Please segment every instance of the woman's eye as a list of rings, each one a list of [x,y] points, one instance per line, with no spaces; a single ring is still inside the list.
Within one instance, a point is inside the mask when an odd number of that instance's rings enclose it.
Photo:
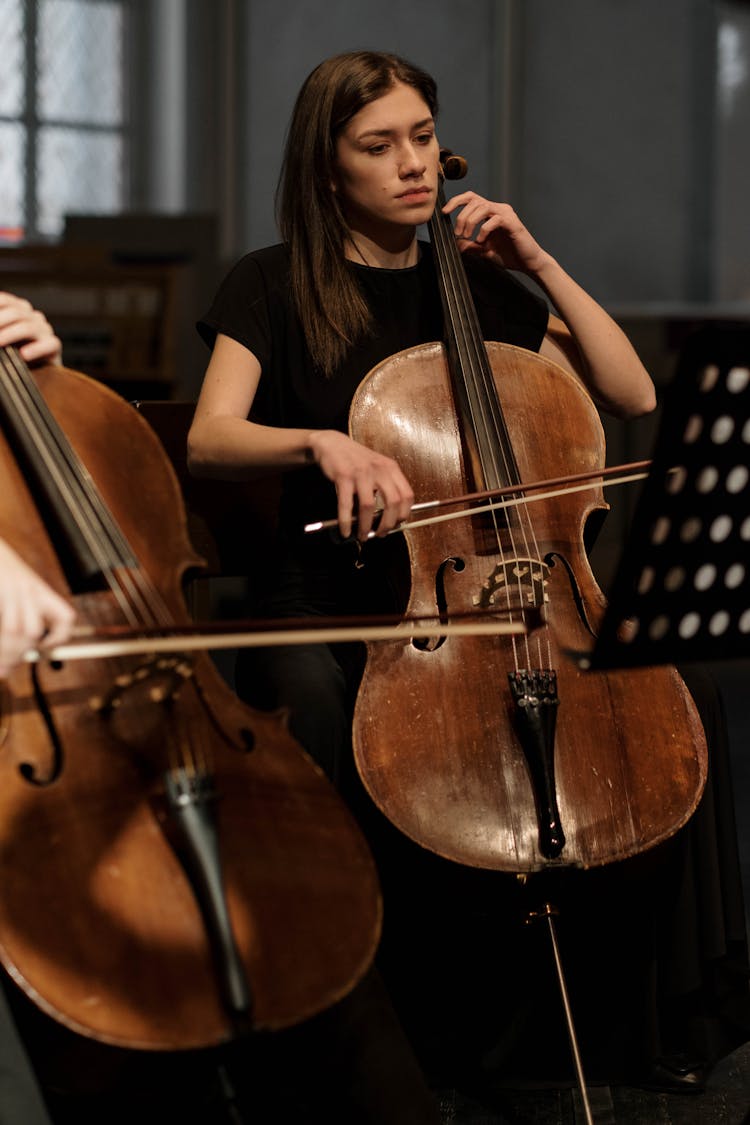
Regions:
[[[381,154],[386,151],[388,145],[382,144],[372,146],[368,149],[369,153],[373,155],[377,155]]]
[[[419,134],[416,139],[417,143],[424,144],[429,144],[432,140],[434,134],[431,133]]]

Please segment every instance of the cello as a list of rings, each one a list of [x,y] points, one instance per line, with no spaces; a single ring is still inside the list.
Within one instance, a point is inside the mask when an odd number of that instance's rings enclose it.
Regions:
[[[347,994],[369,967],[378,941],[381,907],[375,868],[363,836],[326,778],[293,740],[281,715],[258,714],[239,702],[206,655],[182,653],[176,639],[168,652],[105,660],[45,661],[17,669],[2,688],[0,727],[0,960],[16,984],[47,1014],[82,1036],[120,1047],[166,1050],[213,1046],[250,1031],[279,1029],[303,1021]],[[181,583],[186,571],[202,566],[189,541],[178,482],[157,437],[138,412],[101,384],[64,368],[41,368],[33,377],[14,349],[2,350],[0,457],[5,484],[0,510],[0,532],[52,587],[72,598],[82,623],[162,630],[187,621]]]
[[[589,648],[606,604],[585,555],[584,528],[591,513],[606,509],[599,484],[589,488],[495,513],[405,532],[412,583],[406,613],[434,617],[434,639],[369,651],[354,718],[355,757],[363,782],[376,804],[399,829],[421,846],[460,864],[524,876],[550,869],[597,867],[631,857],[669,838],[691,817],[703,790],[707,768],[706,742],[696,707],[674,667],[585,673],[565,654]],[[377,364],[357,390],[350,413],[351,437],[396,459],[419,496],[462,495],[480,490],[505,489],[523,501],[523,482],[593,471],[604,465],[604,435],[594,404],[578,379],[557,364],[518,347],[484,341],[441,189],[430,227],[446,324],[446,343],[423,344]],[[478,610],[520,621],[543,610],[545,622],[526,638],[448,639],[440,630],[452,613]],[[450,156],[445,170],[462,175],[461,159]]]

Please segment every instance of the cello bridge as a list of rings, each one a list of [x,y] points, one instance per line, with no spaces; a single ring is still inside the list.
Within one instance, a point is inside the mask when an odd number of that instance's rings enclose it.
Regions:
[[[550,599],[547,590],[549,567],[539,559],[523,558],[513,558],[498,564],[483,582],[480,592],[473,597],[473,604],[480,609],[505,609],[519,611],[541,607]]]
[[[193,676],[193,663],[183,655],[151,657],[131,670],[117,676],[105,694],[91,697],[88,704],[94,712],[106,715],[122,706],[124,701],[151,704],[164,704],[174,702],[182,685]]]

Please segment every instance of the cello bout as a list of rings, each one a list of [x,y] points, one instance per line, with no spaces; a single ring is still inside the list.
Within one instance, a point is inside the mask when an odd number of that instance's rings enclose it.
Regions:
[[[177,651],[161,656],[84,659],[17,668],[5,685],[0,755],[0,958],[11,977],[44,1012],[77,1033],[116,1046],[147,1050],[176,1050],[217,1045],[248,1029],[279,1029],[303,1021],[345,996],[370,967],[380,934],[381,904],[375,867],[364,837],[333,787],[294,740],[281,716],[254,712],[234,695],[207,654],[184,655]],[[156,434],[138,412],[101,384],[66,369],[48,368],[22,380],[17,390],[28,409],[17,418],[5,408],[0,463],[5,484],[0,504],[0,530],[53,588],[72,597],[82,624],[151,627],[155,633],[189,623],[182,591],[183,574],[201,563],[187,536],[187,521],[177,480]],[[18,449],[27,447],[66,454],[54,475],[19,462]],[[74,501],[51,519],[49,508],[65,495]],[[24,418],[39,422],[25,443]]]
[[[357,767],[373,800],[402,832],[430,851],[469,866],[527,875],[550,867],[590,868],[629,858],[669,838],[690,818],[700,798],[707,775],[707,748],[697,709],[674,667],[584,673],[567,654],[588,649],[606,603],[590,569],[582,534],[589,515],[606,507],[598,482],[583,490],[534,503],[535,551],[517,559],[501,526],[496,555],[488,553],[487,527],[470,518],[404,531],[411,569],[411,590],[405,614],[425,617],[475,612],[490,584],[495,596],[487,611],[501,611],[498,595],[508,576],[522,570],[524,586],[514,592],[514,613],[530,593],[543,605],[546,625],[530,634],[535,658],[541,645],[550,659],[521,661],[507,638],[448,638],[434,651],[419,651],[412,645],[371,647],[355,709],[354,742]],[[465,458],[445,348],[430,343],[388,359],[370,371],[352,403],[351,436],[399,461],[417,496],[462,495],[476,488]],[[604,466],[604,435],[596,409],[579,380],[552,361],[511,345],[489,342],[485,347],[522,480],[550,479]],[[509,677],[526,671],[555,673],[559,703],[548,708],[556,713],[552,765],[534,766],[542,780],[535,780],[523,746]],[[436,605],[434,575],[449,558],[461,558],[464,569],[443,568],[445,607]],[[407,729],[408,749],[397,754]]]

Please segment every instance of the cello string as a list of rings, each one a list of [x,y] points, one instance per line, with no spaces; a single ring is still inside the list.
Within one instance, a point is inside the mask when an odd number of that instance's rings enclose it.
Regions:
[[[497,457],[498,450],[502,458],[502,467],[505,478],[511,485],[521,484],[520,474],[498,398],[491,369],[477,319],[472,297],[465,279],[465,273],[457,247],[451,258],[451,267],[454,271],[456,288],[461,307],[460,320],[467,337],[473,358],[469,370],[477,385],[477,397],[484,407],[479,414],[479,422],[485,428],[487,436],[487,446],[497,482],[501,475]],[[525,549],[529,554],[529,534],[521,524]],[[535,550],[537,545],[532,527]]]
[[[501,451],[506,478],[512,483],[521,483],[520,475],[500,403],[491,367],[480,331],[478,320],[463,265],[454,237],[450,237],[451,252],[448,259],[454,276],[454,282],[461,306],[460,318],[470,342],[471,353],[474,358],[469,368],[471,376],[477,383],[477,395],[486,408],[480,411],[480,421],[488,433],[487,444],[495,473],[499,475],[495,450]],[[542,575],[541,555],[533,521],[529,514],[523,494],[518,495],[518,525],[523,539],[525,551],[531,565],[534,558],[538,560]],[[506,521],[515,557],[519,557],[513,532],[514,521],[509,517]],[[538,633],[536,638],[540,666],[542,662],[541,637]],[[547,630],[547,662],[551,665],[551,649]],[[517,580],[519,597],[522,593],[522,577],[519,573]],[[500,531],[495,520],[497,535],[500,541]]]
[[[520,483],[520,475],[515,460],[504,419],[495,395],[491,393],[491,384],[485,372],[487,366],[485,349],[476,321],[476,312],[452,229],[443,227],[443,241],[446,257],[446,267],[450,278],[454,304],[454,327],[462,341],[477,409],[474,421],[475,427],[484,431],[485,458],[491,465],[495,479],[487,484],[497,485],[503,477],[508,484]],[[483,467],[487,475],[487,462]],[[500,453],[502,464],[497,461]]]
[[[3,349],[0,360],[5,376],[0,389],[8,416],[14,419],[17,429],[25,435],[32,446],[39,465],[54,483],[63,504],[75,519],[76,525],[93,558],[101,567],[105,562],[102,544],[97,537],[97,530],[77,512],[78,505],[77,496],[71,488],[71,481],[61,465],[61,454],[55,434],[43,436],[42,430],[48,429],[40,413],[33,389],[24,378],[24,368],[9,349]],[[127,605],[118,597],[121,610],[132,624],[137,623]]]
[[[443,256],[454,330],[459,348],[464,353],[464,381],[469,401],[474,404],[472,411],[472,421],[477,433],[484,432],[484,456],[483,471],[489,477],[488,460],[495,479],[484,484],[498,485],[503,479],[510,484],[519,482],[519,475],[503,418],[495,395],[487,393],[487,381],[483,377],[483,369],[487,366],[485,349],[476,326],[476,313],[466,280],[466,276],[448,217],[442,216],[443,222],[437,225]],[[498,451],[502,456],[502,468],[497,461]],[[466,371],[470,377],[470,382],[465,375]]]
[[[37,442],[37,448],[49,450],[72,482],[79,488],[81,495],[85,494],[88,475],[82,463],[74,458],[69,443],[54,419],[29,369],[15,349],[3,349],[6,372],[17,388],[17,402],[27,405],[27,417],[31,419],[33,411],[34,421],[29,423],[37,435],[45,434],[44,438]],[[128,546],[118,532],[116,525],[110,519],[109,533],[113,542],[117,542],[121,557],[127,553]]]
[[[486,431],[486,420],[482,414],[481,404],[477,400],[479,385],[475,377],[471,382],[466,375],[471,371],[473,358],[469,349],[470,345],[465,332],[466,308],[460,309],[462,288],[456,262],[457,249],[450,220],[442,213],[444,194],[441,187],[438,203],[439,211],[433,216],[435,221],[431,226],[438,252],[437,258],[445,299],[447,324],[446,331],[450,330],[455,344],[458,362],[455,377],[461,379],[474,433],[477,437],[480,465],[484,478],[482,485],[497,484],[500,479],[513,480],[506,463],[504,478],[500,478],[499,469],[493,452],[500,444],[489,441]],[[507,574],[508,566],[496,517],[492,516],[496,542],[503,570]],[[511,612],[510,586],[506,583],[504,587],[506,611]],[[512,521],[508,520],[506,525],[514,552]],[[491,461],[495,480],[489,480],[487,459]],[[518,667],[518,656],[514,639],[513,644],[514,662]],[[484,456],[480,439],[484,430]]]
[[[136,560],[116,522],[96,489],[90,476],[52,415],[27,366],[14,349],[0,349],[0,365],[6,376],[0,383],[0,391],[9,415],[33,448],[35,456],[54,482],[61,499],[98,566],[124,617],[131,626],[160,626],[166,629],[174,620],[161,596],[141,569],[132,565]],[[167,750],[171,765],[189,763],[196,768],[196,756],[192,747],[186,752],[182,738],[176,751],[172,730],[168,727]]]
[[[16,368],[19,384],[28,393],[20,397],[29,404],[29,412],[37,415],[29,426],[38,450],[48,453],[54,464],[55,478],[80,531],[89,542],[103,577],[126,619],[136,628],[160,628],[167,634],[174,621],[172,614],[150,577],[139,564],[137,557],[94,482],[49,408],[25,364],[17,357]],[[192,763],[196,756],[184,752],[170,723],[164,745],[170,768]],[[156,668],[156,673],[169,677],[169,669]]]
[[[459,252],[457,248],[454,254],[455,270],[460,272],[457,277],[463,310],[463,316],[475,361],[471,368],[472,378],[478,380],[480,400],[487,405],[480,415],[489,434],[488,441],[493,465],[497,473],[496,450],[500,451],[507,478],[512,483],[521,485],[521,477],[500,403],[492,371]],[[519,491],[517,508],[518,526],[523,542],[523,548],[530,565],[533,593],[533,559],[539,560],[540,575],[543,574],[539,545],[533,521],[530,516],[525,495]],[[518,550],[515,542],[514,527],[516,522],[509,512],[506,522],[510,535],[514,556],[518,559]],[[537,632],[535,639],[537,650],[537,666],[541,667],[544,662],[541,648],[542,634]],[[551,665],[550,631],[546,629],[544,635],[547,641],[547,666]],[[520,600],[523,596],[523,575],[519,572],[517,576],[517,591]],[[499,542],[502,536],[496,518],[492,516]],[[525,637],[527,659],[530,667],[529,640]]]
[[[491,463],[495,486],[502,479],[496,453],[501,454],[504,479],[511,483],[520,483],[520,478],[494,384],[484,344],[479,334],[476,314],[450,221],[441,211],[430,228],[436,232],[445,267],[442,271],[457,347],[464,356],[464,363],[459,373],[466,388],[469,401],[479,404],[471,408],[475,431],[484,435],[484,456],[480,453],[483,470],[487,475],[487,458]],[[529,520],[521,518],[518,524],[530,562],[534,554],[539,557],[538,545]],[[492,515],[496,540],[506,580],[509,572],[497,518]],[[505,524],[514,556],[519,557],[512,518],[507,518]],[[515,575],[519,604],[522,605],[522,576],[518,567],[512,569],[520,572]],[[524,641],[528,665],[532,664],[527,637]],[[510,605],[510,588],[506,581],[506,602]],[[538,635],[536,641],[540,663],[542,662],[540,642]],[[534,553],[529,546],[529,526],[534,544]],[[514,656],[518,666],[518,657],[514,640]],[[438,201],[440,208],[444,198]],[[519,516],[525,510],[521,506]],[[548,660],[550,655],[548,637]]]
[[[11,356],[4,366],[7,377],[6,388],[12,397],[17,421],[33,447],[35,456],[53,481],[65,509],[73,518],[76,528],[113,592],[123,614],[134,624],[138,623],[137,606],[132,595],[128,601],[126,584],[112,579],[113,569],[130,567],[135,556],[126,557],[127,546],[111,519],[107,520],[91,491],[86,470],[74,456],[68,442],[49,411],[28,370],[18,356]]]
[[[476,342],[468,330],[476,310],[468,306],[464,271],[458,255],[450,220],[441,213],[440,219],[436,216],[434,228],[435,239],[442,254],[438,261],[448,304],[448,313],[458,352],[464,357],[460,370],[474,429],[478,435],[484,430],[484,454],[482,467],[485,477],[489,476],[487,458],[491,461],[494,480],[484,480],[485,487],[497,486],[503,478],[512,485],[519,474],[511,462],[508,442],[499,439],[503,419],[494,419],[496,433],[491,435],[487,420],[487,407],[492,412],[493,404],[491,399],[483,404],[479,395],[480,385],[476,372],[479,361]],[[495,457],[498,450],[504,455],[502,473]],[[468,381],[464,376],[464,370],[472,373],[472,381]],[[445,201],[442,191],[439,205]]]
[[[14,396],[16,414],[33,444],[40,461],[53,480],[69,512],[74,516],[76,525],[117,599],[124,614],[135,624],[139,613],[142,624],[171,624],[171,617],[164,602],[138,566],[136,557],[102,498],[96,489],[90,476],[55,420],[28,369],[14,349],[4,349],[3,365],[8,377],[8,389]]]

